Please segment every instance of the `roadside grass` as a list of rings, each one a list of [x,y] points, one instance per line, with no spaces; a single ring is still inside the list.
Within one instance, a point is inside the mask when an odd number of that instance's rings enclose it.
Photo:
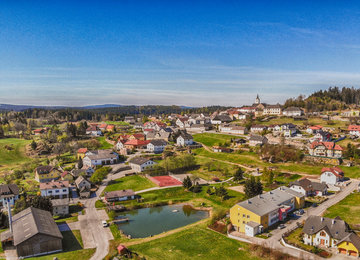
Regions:
[[[86,260],[90,259],[93,254],[94,254],[96,249],[83,249],[83,244],[80,232],[79,230],[75,230],[71,231],[67,231],[61,232],[63,236],[63,248],[64,252],[60,253],[37,257],[29,258],[27,259],[32,260],[52,260],[56,257],[58,258],[56,259],[67,260],[74,260],[72,259],[81,260]]]
[[[247,244],[231,239],[223,235],[207,229],[196,226],[155,240],[131,246],[129,248],[147,259],[174,259],[172,260],[181,259],[215,259],[213,260],[222,259],[259,259],[259,258],[252,256],[250,252]]]
[[[334,218],[338,216],[342,218],[345,221],[353,228],[359,231],[360,227],[360,193],[356,192],[351,194],[336,204],[332,206],[327,209],[324,215],[325,217]]]
[[[193,135],[194,139],[194,141],[202,143],[207,146],[211,147],[215,145],[218,145],[226,143],[230,143],[230,141],[232,138],[236,138],[238,137],[224,134],[202,133],[200,134],[195,134]]]
[[[4,139],[0,139],[0,168],[5,167],[14,166],[18,164],[29,162],[32,160],[31,158],[26,156],[25,152],[25,148],[27,144],[31,143],[31,140],[27,140],[14,138],[6,138]]]
[[[134,175],[125,177],[115,180],[111,181],[107,187],[105,188],[104,192],[114,191],[118,190],[131,189],[135,191],[143,190],[149,188],[156,187],[156,185],[148,179],[145,177],[137,175]]]
[[[304,244],[302,240],[302,234],[303,236],[302,229],[303,228],[298,228],[291,232],[290,234],[287,238],[286,236],[287,241],[293,245],[294,245],[297,247],[307,250],[307,251],[314,250],[314,246]]]
[[[112,149],[113,147],[113,145],[112,145],[106,141],[106,139],[103,135],[102,137],[98,137],[96,138],[99,142],[101,146],[100,145],[99,149]]]

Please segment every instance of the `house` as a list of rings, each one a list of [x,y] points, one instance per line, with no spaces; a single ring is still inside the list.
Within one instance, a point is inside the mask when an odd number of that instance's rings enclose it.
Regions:
[[[188,118],[186,117],[180,117],[182,118],[178,118],[175,123],[175,125],[179,127],[180,128],[184,129],[186,126],[190,126],[189,121],[188,123]]]
[[[150,152],[157,153],[162,153],[164,150],[167,144],[168,143],[164,140],[160,139],[156,139],[149,142],[147,146],[147,150]]]
[[[117,151],[118,151],[125,148],[125,145],[126,141],[124,140],[118,140],[115,146]]]
[[[255,113],[256,109],[256,106],[243,106],[239,108],[238,111],[242,113],[248,114]]]
[[[62,241],[63,237],[50,212],[32,207],[26,209],[13,216],[10,221],[12,228],[8,231],[1,233],[1,240],[4,247],[6,241],[12,241],[12,245],[15,247],[18,257],[31,257],[53,253],[62,251]]]
[[[330,185],[335,185],[340,182],[344,180],[344,173],[340,168],[335,166],[336,167],[330,167],[332,168],[326,167],[322,168],[322,173],[320,177],[320,181],[323,183]]]
[[[268,129],[267,128],[266,126],[258,125],[253,125],[252,127],[251,125],[250,132],[253,133],[257,133],[262,132]]]
[[[284,220],[288,216],[286,215],[296,209],[304,207],[305,203],[305,196],[298,192],[294,191],[289,188],[283,186],[276,189],[235,204],[230,210],[230,220],[236,231],[244,233],[249,236],[254,236],[259,233],[261,233],[269,227],[280,221]]]
[[[40,166],[35,169],[35,180],[41,183],[53,181],[51,180],[58,180],[61,176],[61,172],[54,167],[49,165],[46,166]]]
[[[16,200],[19,199],[19,194],[20,192],[18,186],[15,184],[3,184],[1,185],[0,186],[0,207],[6,206],[7,203],[10,203],[10,207],[14,205]]]
[[[207,124],[203,124],[199,123],[201,124],[193,124],[189,127],[186,128],[186,130],[196,132],[203,132],[211,129],[211,125]]]
[[[192,135],[191,135],[187,133],[182,132],[177,138],[176,140],[177,146],[186,146],[194,144],[193,138]]]
[[[268,140],[265,136],[255,135],[251,135],[251,137],[249,139],[249,145],[252,146],[256,146],[260,145],[260,146],[265,144],[269,141]]]
[[[136,157],[134,158],[133,158],[129,161],[130,165],[130,166],[134,172],[143,172],[143,171],[148,169],[152,169],[155,164],[157,164],[157,163],[151,160],[141,157]]]
[[[264,109],[263,110],[263,115],[281,115],[282,111],[281,107],[278,103],[277,105],[266,105]]]
[[[324,247],[329,248],[336,248],[337,253],[352,256],[359,257],[360,247],[360,237],[356,235],[356,233],[350,229],[349,225],[339,217],[333,219],[319,216],[311,216],[306,219],[303,229],[304,237],[303,236],[304,243],[308,245]]]
[[[44,133],[45,133],[45,129],[41,128],[40,129],[36,129],[33,131],[34,135],[40,135]]]
[[[119,245],[117,248],[118,254],[120,255],[124,255],[128,253],[129,251],[126,246],[122,245]]]
[[[52,181],[50,182],[44,183],[40,183],[40,188],[41,196],[46,197],[48,196],[57,199],[69,198],[69,182],[67,181]]]
[[[80,176],[75,180],[75,184],[78,190],[82,190],[84,187],[89,190],[91,189],[91,184],[87,179],[82,176]]]
[[[315,141],[310,144],[309,149],[309,154],[312,156],[322,157],[337,158],[341,158],[342,154],[343,148],[334,142],[321,142]]]
[[[233,121],[229,115],[225,114],[219,114],[217,115],[211,119],[211,124],[216,124],[218,125],[224,123],[229,123]]]
[[[319,125],[314,125],[316,126],[311,126],[306,129],[306,132],[310,134],[313,134],[322,129],[323,127]]]
[[[105,201],[108,202],[122,201],[131,200],[135,199],[135,195],[136,196],[134,191],[130,189],[126,189],[128,190],[119,190],[115,191],[105,192],[104,197]]]
[[[287,107],[289,108],[284,109],[282,113],[285,116],[290,117],[294,117],[301,116],[305,113],[304,112],[301,108],[297,107]]]
[[[131,124],[134,124],[135,122],[135,118],[132,116],[125,116],[124,122]]]
[[[328,142],[332,140],[332,136],[331,133],[321,130],[318,130],[312,139],[312,140],[320,142]]]
[[[230,148],[217,146],[213,146],[213,148],[212,146],[213,152],[218,152],[231,153],[232,151],[232,149]]]
[[[290,189],[291,189],[300,193],[301,193],[306,196],[323,196],[327,194],[327,190],[328,186],[324,183],[313,182],[308,179],[304,178],[305,179],[298,180],[289,184]]]
[[[88,127],[86,130],[86,135],[96,136],[100,136],[102,135],[102,131],[96,126],[95,125]]]
[[[357,137],[360,137],[360,125],[349,125],[348,128],[349,134]]]
[[[67,198],[63,198],[65,199],[52,199],[51,201],[53,209],[53,215],[56,216],[64,216],[69,215],[69,199]]]
[[[109,132],[114,132],[115,130],[115,125],[107,125],[106,127],[106,131]]]
[[[219,128],[220,132],[235,134],[239,134],[243,135],[248,133],[247,129],[246,127],[231,125],[221,125]]]
[[[83,164],[87,167],[91,167],[101,165],[105,165],[114,164],[118,162],[119,158],[118,154],[114,152],[111,150],[97,150],[93,151],[90,151],[86,153],[86,155],[83,160]]]
[[[77,151],[77,159],[82,159],[86,156],[85,155],[88,151],[88,149],[86,148],[79,148]]]
[[[145,135],[141,133],[135,133],[133,134],[132,134],[128,136],[128,140],[145,140]]]
[[[132,139],[130,140],[129,140],[124,143],[124,147],[127,149],[131,150],[138,149],[146,149],[148,144],[151,141],[149,140],[142,140],[136,139]]]

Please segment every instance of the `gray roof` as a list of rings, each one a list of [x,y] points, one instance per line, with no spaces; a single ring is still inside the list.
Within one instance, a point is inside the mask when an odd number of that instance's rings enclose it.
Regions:
[[[300,193],[296,192],[286,187],[283,186],[268,192],[264,194],[256,196],[252,198],[239,203],[237,204],[260,216],[265,215],[281,207],[286,202],[291,199],[295,197],[305,197]]]
[[[54,167],[49,165],[45,165],[47,166],[40,166],[36,168],[36,172],[39,174],[47,174],[51,172],[53,169],[54,171]]]
[[[129,189],[125,190],[119,190],[115,191],[105,192],[105,199],[119,198],[124,197],[135,196],[135,192],[133,190]]]
[[[143,164],[147,162],[148,160],[149,162],[149,159],[142,157],[134,157],[136,158],[132,158],[129,162],[132,164],[142,165]]]
[[[31,207],[26,209],[13,216],[12,220],[13,220],[12,224],[14,241],[14,245],[16,246],[29,239],[35,235],[38,234],[48,235],[49,236],[62,239],[63,237],[61,233],[50,212],[43,210]]]
[[[4,185],[0,185],[0,195],[18,195],[19,193],[19,189],[17,185],[15,184],[2,184]]]
[[[179,136],[180,138],[180,136],[185,140],[192,140],[193,138],[193,136],[187,133],[182,132]]]
[[[251,227],[254,228],[258,226],[260,226],[260,224],[253,221],[251,221],[247,223],[245,224]]]
[[[151,142],[149,142],[155,146],[166,146],[167,144],[168,143],[164,140],[160,139],[154,139],[156,140],[151,140]]]
[[[90,151],[89,154],[85,155],[88,157],[92,160],[110,159],[111,158],[118,158],[118,155],[111,150],[97,150],[95,151]]]
[[[79,186],[80,183],[84,181],[88,182],[89,184],[90,182],[82,176],[79,176],[75,181],[76,186]]]
[[[267,140],[267,138],[263,136],[257,135],[252,135],[249,140],[251,141],[255,141],[264,142],[262,141]]]
[[[328,187],[325,183],[323,183],[313,182],[305,178],[304,179],[298,180],[290,183],[290,187],[294,185],[302,187],[305,191],[322,191]]]
[[[63,198],[65,199],[52,199],[51,202],[53,207],[56,206],[68,206],[69,204],[69,199],[67,198]]]
[[[303,232],[306,234],[311,235],[315,234],[322,230],[323,230],[328,233],[331,237],[335,239],[340,240],[344,239],[346,237],[352,232],[348,224],[339,217],[337,217],[334,219],[318,216],[311,216],[306,219],[303,229]]]
[[[298,107],[289,107],[285,109],[284,112],[298,112],[303,110]]]

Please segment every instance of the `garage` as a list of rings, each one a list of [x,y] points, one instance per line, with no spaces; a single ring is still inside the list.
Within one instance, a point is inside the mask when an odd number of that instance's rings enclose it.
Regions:
[[[356,251],[349,250],[349,255],[354,256],[356,256],[357,258],[358,254]]]
[[[347,252],[346,249],[339,248],[339,253],[344,254],[348,253]]]

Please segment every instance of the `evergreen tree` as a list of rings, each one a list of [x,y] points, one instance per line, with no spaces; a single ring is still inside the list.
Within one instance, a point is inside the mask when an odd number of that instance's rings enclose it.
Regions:
[[[183,187],[187,190],[189,190],[192,186],[192,182],[189,176],[188,175],[185,179],[184,177],[183,183]]]
[[[240,182],[243,178],[243,173],[244,173],[242,169],[242,168],[239,167],[236,171],[234,175],[234,179],[232,179],[236,182]]]
[[[82,169],[83,165],[83,162],[81,158],[80,157],[77,164],[78,168],[78,169]]]
[[[37,146],[37,142],[36,144],[35,140],[32,140],[31,146],[32,150],[36,150]]]

